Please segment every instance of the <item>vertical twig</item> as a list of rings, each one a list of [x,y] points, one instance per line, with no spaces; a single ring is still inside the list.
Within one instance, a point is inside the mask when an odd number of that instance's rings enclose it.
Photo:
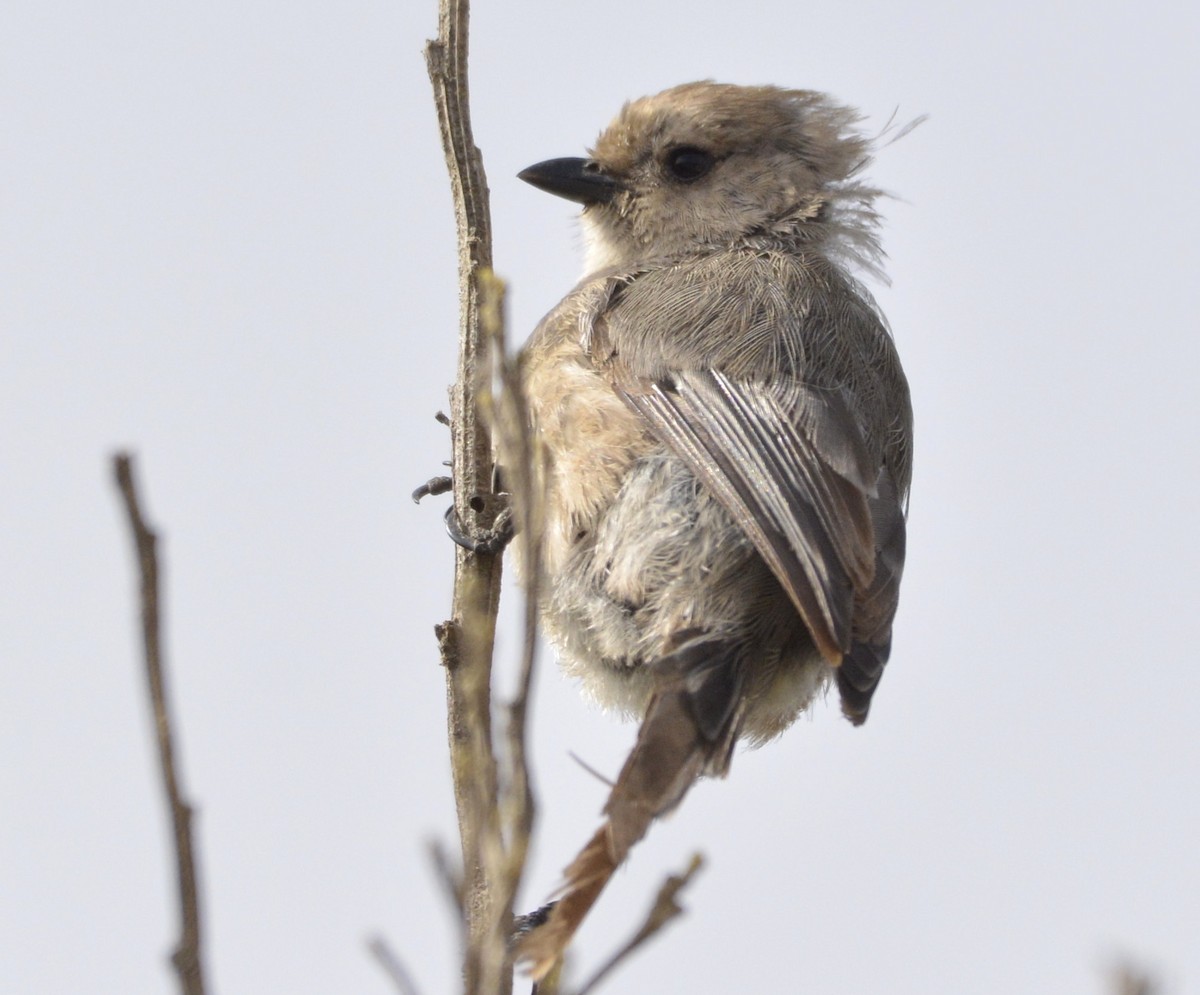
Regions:
[[[485,995],[504,995],[512,989],[507,946],[508,926],[483,862],[487,840],[500,841],[497,764],[492,749],[491,700],[491,664],[501,577],[500,555],[457,550],[451,619],[437,627],[447,684],[448,732],[464,869],[464,903],[467,919],[467,950],[464,959],[465,991]],[[439,38],[427,43],[425,52],[451,184],[458,232],[460,305],[459,365],[451,399],[452,413],[454,502],[461,527],[470,535],[485,535],[493,531],[500,506],[492,490],[493,464],[490,431],[477,416],[475,394],[480,361],[484,351],[479,316],[480,273],[492,267],[488,192],[481,157],[471,133],[467,68],[469,0],[439,0]]]
[[[183,797],[176,765],[160,630],[156,535],[143,518],[133,475],[133,461],[131,455],[120,453],[113,457],[114,474],[129,520],[140,576],[140,601],[145,663],[163,784],[173,824],[181,921],[181,935],[172,959],[184,995],[203,995],[205,990],[203,978],[199,901],[191,827],[192,807]]]
[[[489,878],[495,891],[499,921],[507,929],[512,917],[514,901],[524,870],[535,817],[535,805],[528,765],[527,746],[528,703],[536,660],[539,572],[531,566],[540,562],[540,492],[534,471],[535,458],[518,361],[508,354],[503,313],[505,285],[490,272],[480,275],[481,326],[490,362],[488,386],[480,391],[479,404],[491,424],[496,425],[504,460],[503,475],[513,503],[509,510],[515,523],[516,541],[521,548],[523,562],[529,566],[524,577],[523,640],[517,687],[506,716],[502,748],[498,748],[500,835],[488,861]]]
[[[510,946],[515,897],[524,873],[536,810],[528,767],[527,748],[528,701],[536,659],[537,611],[537,571],[531,570],[525,579],[523,640],[517,685],[511,702],[503,712],[503,735],[494,742],[487,762],[495,772],[495,812],[488,812],[481,831],[476,834],[479,864],[490,901],[479,933],[481,944],[478,961],[496,965],[511,984]],[[510,529],[513,518],[525,563],[538,563],[539,532],[534,526],[538,504],[533,469],[534,457],[517,360],[508,355],[505,334],[504,310],[505,284],[489,270],[481,270],[477,277],[480,329],[482,337],[481,369],[475,377],[476,402],[484,423],[493,427],[503,459],[503,477],[513,502],[504,512]]]

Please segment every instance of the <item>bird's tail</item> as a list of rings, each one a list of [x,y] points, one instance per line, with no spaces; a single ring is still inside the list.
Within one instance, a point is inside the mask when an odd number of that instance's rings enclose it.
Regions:
[[[741,717],[742,670],[732,642],[715,640],[701,633],[690,633],[686,642],[654,665],[662,674],[662,684],[649,703],[634,746],[621,771],[604,808],[606,820],[565,871],[565,881],[545,921],[517,940],[516,960],[529,964],[533,978],[540,979],[552,969],[617,867],[622,863],[631,848],[644,836],[653,820],[677,806],[692,784],[702,774],[722,776],[727,772]]]

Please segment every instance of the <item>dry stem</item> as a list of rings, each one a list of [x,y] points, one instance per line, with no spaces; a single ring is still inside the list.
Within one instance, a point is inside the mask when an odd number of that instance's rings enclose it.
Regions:
[[[172,820],[176,857],[178,892],[181,920],[181,934],[172,959],[184,995],[203,995],[205,988],[203,979],[200,910],[191,826],[192,806],[184,799],[177,770],[160,630],[157,547],[156,535],[143,518],[133,475],[133,457],[122,452],[113,457],[114,474],[129,520],[140,576],[140,599],[145,665],[164,790]]]
[[[504,995],[511,990],[511,959],[508,952],[513,897],[523,864],[532,809],[524,767],[523,732],[515,740],[502,773],[492,747],[491,669],[501,576],[500,555],[457,549],[452,618],[436,627],[446,672],[449,739],[464,870],[462,894],[467,936],[464,964],[465,991],[470,995]],[[492,534],[503,505],[491,489],[494,473],[491,432],[477,412],[476,394],[489,333],[481,327],[481,306],[488,304],[492,339],[502,341],[502,287],[490,277],[491,247],[488,193],[481,157],[471,134],[467,70],[468,0],[439,0],[439,37],[426,45],[426,57],[452,189],[458,233],[461,319],[457,378],[451,396],[452,411],[454,502],[461,527],[472,537]],[[519,694],[516,714],[523,731],[524,698]]]

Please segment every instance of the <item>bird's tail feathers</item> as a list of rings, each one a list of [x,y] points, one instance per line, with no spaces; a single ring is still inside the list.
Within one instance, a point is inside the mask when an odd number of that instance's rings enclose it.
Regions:
[[[741,719],[742,668],[733,644],[698,632],[689,634],[678,648],[652,665],[663,672],[664,684],[651,699],[634,745],[603,808],[606,820],[565,871],[564,883],[546,921],[517,940],[516,959],[529,964],[535,980],[545,976],[554,966],[617,867],[621,865],[630,849],[644,836],[653,820],[676,807],[699,775],[723,776],[727,772]]]

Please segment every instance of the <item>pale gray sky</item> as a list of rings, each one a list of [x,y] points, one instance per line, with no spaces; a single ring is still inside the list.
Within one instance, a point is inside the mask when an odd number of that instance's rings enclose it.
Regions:
[[[172,873],[138,665],[129,548],[105,462],[118,445],[136,450],[151,517],[164,529],[170,653],[188,789],[196,801],[214,991],[389,993],[362,941],[376,930],[390,938],[428,994],[454,990],[453,926],[424,854],[426,840],[454,836],[433,625],[448,612],[452,553],[439,525],[443,499],[415,509],[406,495],[448,455],[447,432],[433,420],[453,373],[456,318],[453,221],[420,46],[435,31],[435,3],[15,3],[0,13],[0,409],[0,554],[6,591],[0,602],[0,992],[174,992],[165,958],[175,933]],[[892,288],[876,287],[911,377],[918,429],[909,557],[892,661],[866,728],[851,729],[831,701],[766,749],[736,756],[728,782],[701,785],[635,854],[578,940],[581,975],[634,927],[662,875],[700,847],[710,862],[686,896],[690,914],[623,969],[610,992],[1096,993],[1110,960],[1127,953],[1159,972],[1170,995],[1200,991],[1200,767],[1197,743],[1197,389],[1197,15],[1178,3],[687,4],[616,0],[600,5],[477,2],[472,36],[475,129],[491,178],[498,270],[510,280],[513,335],[519,339],[579,275],[573,207],[517,182],[516,171],[546,157],[579,154],[626,99],[695,78],[819,88],[863,109],[875,125],[928,112],[930,121],[882,155],[871,175],[901,198],[886,205]],[[540,904],[595,823],[605,791],[566,755],[614,773],[634,731],[587,706],[547,661],[535,700],[535,773],[544,808],[526,905]],[[510,624],[500,650],[514,656],[519,634]]]

